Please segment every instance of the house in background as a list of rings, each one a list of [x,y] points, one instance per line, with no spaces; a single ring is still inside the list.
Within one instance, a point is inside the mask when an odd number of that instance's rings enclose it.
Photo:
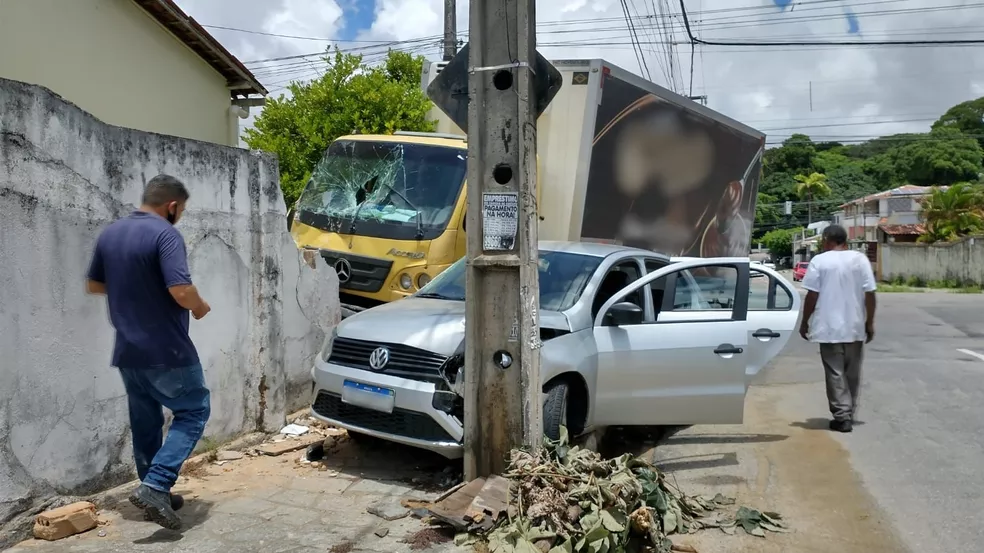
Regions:
[[[172,0],[0,0],[0,77],[45,87],[109,124],[232,146],[239,146],[239,120],[248,116],[248,108],[261,105],[268,92],[250,71],[201,26],[182,11]]]
[[[923,199],[932,192],[933,187],[910,185],[904,185],[899,187],[853,200],[840,206],[841,210],[833,214],[834,223],[842,226],[848,231],[848,239],[852,248],[865,253],[873,263],[877,263],[878,255],[878,243],[885,241],[907,241],[914,242],[924,231],[921,222],[920,213]]]
[[[842,210],[833,214],[834,222],[845,227],[851,247],[866,254],[873,265],[877,278],[882,278],[880,244],[900,242],[916,242],[925,231],[921,218],[922,201],[931,193],[934,187],[905,185],[897,188],[856,199],[841,206]]]
[[[823,230],[832,223],[829,221],[820,221],[809,224],[793,241],[793,257],[791,261],[792,266],[799,262],[806,262],[819,253],[821,253],[820,237]]]

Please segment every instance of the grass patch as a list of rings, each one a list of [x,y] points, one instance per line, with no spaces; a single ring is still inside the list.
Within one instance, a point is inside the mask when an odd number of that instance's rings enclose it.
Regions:
[[[203,437],[199,442],[197,449],[198,453],[206,455],[206,461],[211,463],[217,461],[218,453],[221,443],[213,438],[209,437]]]
[[[966,294],[981,294],[984,290],[979,286],[967,286],[954,290],[955,293]]]
[[[882,283],[877,286],[877,292],[890,293],[921,293],[925,291],[922,289],[904,285]]]

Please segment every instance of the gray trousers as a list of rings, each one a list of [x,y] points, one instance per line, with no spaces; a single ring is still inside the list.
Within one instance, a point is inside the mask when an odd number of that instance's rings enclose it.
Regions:
[[[826,389],[829,407],[834,419],[840,421],[852,421],[856,415],[860,406],[860,390],[864,343],[860,341],[851,343],[819,343],[821,357],[825,372]]]

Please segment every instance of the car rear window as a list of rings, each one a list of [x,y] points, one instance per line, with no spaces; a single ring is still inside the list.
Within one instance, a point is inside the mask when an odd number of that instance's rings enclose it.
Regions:
[[[799,268],[803,269],[808,268],[809,264],[808,262],[801,262],[797,264],[797,268]]]

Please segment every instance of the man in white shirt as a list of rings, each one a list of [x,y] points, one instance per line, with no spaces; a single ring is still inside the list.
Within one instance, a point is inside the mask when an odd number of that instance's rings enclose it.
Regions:
[[[858,410],[864,345],[874,338],[875,291],[877,286],[870,262],[865,254],[847,249],[847,232],[840,225],[832,225],[823,230],[822,237],[824,251],[811,260],[801,285],[808,291],[804,305],[800,333],[803,338],[819,344],[821,358],[825,371],[828,402],[833,418],[830,424],[831,430],[851,433],[855,414]]]

